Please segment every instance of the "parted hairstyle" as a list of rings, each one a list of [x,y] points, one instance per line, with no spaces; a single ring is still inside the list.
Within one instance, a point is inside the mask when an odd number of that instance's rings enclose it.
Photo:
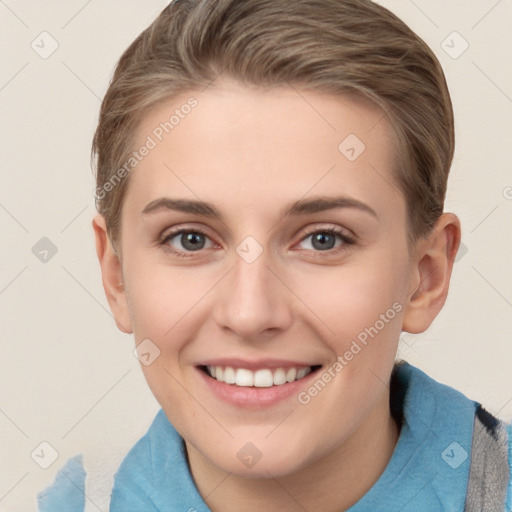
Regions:
[[[121,211],[131,174],[118,172],[133,152],[135,133],[146,113],[152,108],[176,95],[206,87],[220,77],[229,77],[246,86],[267,88],[287,86],[331,94],[357,94],[371,100],[380,107],[394,130],[397,149],[394,177],[407,205],[407,235],[410,246],[429,234],[443,211],[448,177],[454,150],[454,124],[451,100],[442,67],[426,43],[395,15],[385,8],[368,0],[173,0],[133,42],[120,58],[101,106],[98,125],[93,140],[91,157],[96,167],[96,208],[105,218],[109,236],[115,251],[119,241]]]

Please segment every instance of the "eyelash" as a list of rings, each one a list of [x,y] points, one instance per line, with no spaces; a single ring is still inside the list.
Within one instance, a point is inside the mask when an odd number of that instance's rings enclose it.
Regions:
[[[325,228],[308,231],[300,241],[301,242],[315,234],[321,233],[325,234],[336,235],[340,238],[343,243],[339,247],[323,251],[313,251],[316,253],[321,254],[323,253],[331,255],[337,254],[348,249],[348,248],[356,243],[354,239],[344,234],[341,230],[334,228]],[[178,251],[172,248],[168,243],[169,240],[181,234],[192,233],[201,235],[209,238],[207,234],[200,229],[178,229],[163,236],[159,243],[166,251],[178,257],[185,258],[193,257],[195,252],[202,252],[200,251]]]

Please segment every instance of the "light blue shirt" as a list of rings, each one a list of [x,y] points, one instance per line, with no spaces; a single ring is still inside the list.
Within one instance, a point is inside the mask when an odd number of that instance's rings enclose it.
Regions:
[[[414,366],[406,363],[397,368],[396,378],[404,400],[397,403],[403,412],[403,422],[397,445],[385,471],[371,488],[348,512],[463,512],[469,473],[474,420],[477,403],[450,387],[439,383]],[[146,434],[134,446],[123,461],[116,475],[111,499],[110,512],[209,512],[209,509],[197,490],[187,463],[184,441],[170,423],[161,409]],[[503,511],[512,512],[512,425],[507,425],[508,441],[509,482],[507,499]],[[83,512],[80,508],[59,507],[54,498],[50,508],[40,498],[40,512]],[[70,490],[66,493],[61,490],[60,494],[69,496]]]

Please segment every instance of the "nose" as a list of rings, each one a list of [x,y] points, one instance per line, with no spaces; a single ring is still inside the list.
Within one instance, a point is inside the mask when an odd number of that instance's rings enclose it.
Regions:
[[[222,281],[215,299],[215,321],[221,329],[230,331],[243,340],[251,342],[263,341],[274,337],[288,328],[292,321],[291,303],[293,295],[287,287],[283,278],[271,265],[266,250],[256,260],[249,263],[236,253],[234,255],[234,267]]]

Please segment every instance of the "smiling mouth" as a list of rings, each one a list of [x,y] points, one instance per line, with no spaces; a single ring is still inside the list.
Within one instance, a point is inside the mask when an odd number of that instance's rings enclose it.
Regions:
[[[270,369],[266,368],[254,371],[244,368],[235,368],[228,366],[208,366],[199,366],[202,371],[212,378],[219,382],[240,387],[247,387],[266,388],[276,386],[282,386],[297,381],[318,370],[322,365],[316,365],[305,367],[295,367]]]

